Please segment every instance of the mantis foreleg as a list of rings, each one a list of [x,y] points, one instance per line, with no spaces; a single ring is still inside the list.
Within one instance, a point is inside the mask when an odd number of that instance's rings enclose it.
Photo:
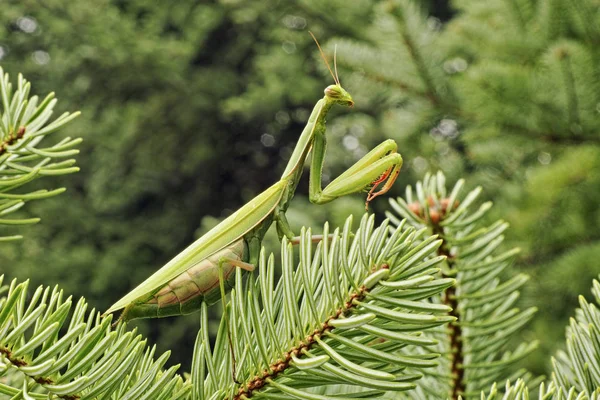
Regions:
[[[312,155],[309,191],[310,201],[317,204],[322,204],[351,193],[362,191],[374,184],[378,185],[387,180],[383,187],[378,191],[371,190],[367,199],[367,203],[375,197],[386,192],[396,179],[403,162],[402,157],[396,152],[397,146],[393,140],[386,140],[358,161],[351,167],[322,189],[322,171],[324,160],[326,144],[325,134],[318,132],[315,136],[312,149]]]

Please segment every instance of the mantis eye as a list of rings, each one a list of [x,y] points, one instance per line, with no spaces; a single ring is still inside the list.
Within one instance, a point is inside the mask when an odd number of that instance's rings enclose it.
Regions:
[[[326,88],[324,92],[326,96],[327,96],[334,99],[338,99],[342,97],[342,94],[340,88],[336,85],[331,85]]]

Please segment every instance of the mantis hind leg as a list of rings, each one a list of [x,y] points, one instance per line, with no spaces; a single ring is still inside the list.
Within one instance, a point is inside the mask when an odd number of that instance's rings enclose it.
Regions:
[[[277,212],[275,217],[276,221],[276,227],[280,242],[284,236],[291,240],[295,237],[293,232],[287,219],[285,212],[281,211]]]
[[[342,196],[369,189],[366,205],[374,198],[387,192],[391,187],[399,174],[403,161],[401,156],[397,152],[397,146],[394,140],[386,140],[362,158],[323,189],[321,189],[321,175],[325,149],[325,136],[318,137],[314,140],[309,192],[311,202],[319,204],[326,203]],[[375,190],[382,182],[386,182],[381,189]]]

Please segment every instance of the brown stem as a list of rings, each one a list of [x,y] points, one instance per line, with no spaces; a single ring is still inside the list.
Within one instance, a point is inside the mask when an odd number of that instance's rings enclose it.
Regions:
[[[445,304],[452,308],[450,315],[456,317],[456,321],[449,324],[451,371],[452,380],[451,385],[451,392],[450,399],[457,400],[465,391],[466,387],[463,363],[463,343],[462,330],[460,324],[461,320],[461,316],[458,309],[458,302],[456,296],[456,287],[447,288],[442,300]],[[455,271],[455,262],[444,234],[444,230],[439,221],[432,224],[434,234],[438,234],[442,240],[442,244],[438,249],[438,255],[446,256],[450,271]],[[452,277],[443,273],[443,278]]]
[[[8,361],[16,367],[20,367],[29,365],[25,360],[18,358],[13,357],[11,352],[8,348],[0,346],[0,354],[3,354]],[[52,384],[56,383],[51,379],[46,377],[35,377],[24,374],[32,379],[36,382],[41,385],[46,384]],[[60,395],[57,397],[67,400],[76,400],[80,399],[80,396],[74,395]]]
[[[8,146],[9,146],[13,144],[19,139],[20,139],[24,136],[26,128],[25,126],[20,126],[16,132],[12,131],[12,130],[4,141],[0,142],[0,155],[4,154],[7,150]]]
[[[438,94],[432,77],[427,69],[426,64],[412,38],[406,30],[402,32],[402,39],[416,67],[417,71],[421,78],[427,89],[426,96],[434,106],[439,106],[443,103]]]
[[[405,92],[415,96],[427,99],[429,101],[433,101],[430,97],[428,92],[423,92],[423,91],[412,86],[407,83],[400,80],[395,77],[393,78],[382,75],[373,71],[363,71],[364,75],[368,78],[376,82],[391,86],[396,87]],[[354,64],[347,62],[343,60],[338,60],[338,64],[349,70],[354,72],[358,72],[359,70]]]
[[[504,123],[501,127],[507,130],[513,130],[532,139],[539,139],[546,142],[554,144],[575,145],[596,144],[600,143],[600,137],[595,133],[591,132],[578,134],[579,135],[572,135],[566,136],[556,132],[542,131],[530,129],[516,124]]]

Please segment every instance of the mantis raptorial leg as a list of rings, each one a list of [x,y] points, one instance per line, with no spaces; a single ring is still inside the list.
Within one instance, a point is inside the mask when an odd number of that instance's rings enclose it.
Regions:
[[[316,133],[313,148],[313,155],[310,174],[309,194],[311,202],[318,204],[322,204],[352,193],[356,187],[366,187],[372,184],[374,188],[387,179],[384,188],[378,192],[369,193],[366,204],[380,194],[387,192],[398,176],[402,162],[401,156],[396,152],[397,146],[393,140],[387,140],[379,145],[330,183],[325,189],[321,189],[321,181],[323,161],[326,144],[325,134]]]

